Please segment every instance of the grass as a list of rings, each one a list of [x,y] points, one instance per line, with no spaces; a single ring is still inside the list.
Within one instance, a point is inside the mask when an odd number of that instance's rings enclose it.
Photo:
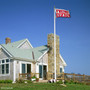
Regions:
[[[67,84],[67,87],[63,87],[63,89],[61,90],[90,90],[90,86],[89,85],[85,85],[75,84]]]
[[[21,83],[17,83],[13,84],[0,84],[0,90],[3,90],[4,87],[4,90],[90,90],[90,86],[86,85],[72,84],[67,84],[67,87],[64,87],[59,84],[53,83],[25,83],[27,84],[23,83],[19,84]]]

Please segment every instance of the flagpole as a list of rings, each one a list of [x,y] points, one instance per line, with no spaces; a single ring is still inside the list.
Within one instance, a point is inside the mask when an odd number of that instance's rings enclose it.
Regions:
[[[54,8],[54,67],[55,77],[55,81],[56,79],[56,19],[55,10],[55,6]]]

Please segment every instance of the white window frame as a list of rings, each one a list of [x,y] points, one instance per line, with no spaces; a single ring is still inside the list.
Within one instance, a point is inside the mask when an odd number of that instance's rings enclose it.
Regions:
[[[25,73],[27,73],[27,64],[31,64],[31,73],[32,71],[32,63],[31,62],[23,61],[18,62],[20,63],[20,73],[22,73],[22,64],[25,64]]]
[[[42,65],[41,61],[39,64],[38,62],[38,74],[39,72],[39,65],[43,66],[45,65],[46,67],[47,65],[47,73],[48,71],[48,64],[44,63],[43,64],[43,65]],[[38,78],[41,80],[43,80],[43,76],[42,78]]]
[[[9,73],[7,75],[6,72],[6,68],[5,70],[5,74],[2,74],[2,70],[1,68],[1,72],[0,76],[6,76],[10,75],[10,63],[10,59],[8,58],[2,58],[4,59],[0,59],[1,62],[0,65],[4,65],[9,64]],[[5,60],[5,63],[2,63],[2,60]],[[8,59],[9,61],[9,62],[6,62],[6,59]]]
[[[64,66],[60,66],[61,69],[62,67],[62,72],[64,72]]]

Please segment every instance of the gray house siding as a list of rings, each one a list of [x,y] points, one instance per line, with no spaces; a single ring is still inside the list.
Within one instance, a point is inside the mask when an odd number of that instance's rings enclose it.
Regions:
[[[9,55],[7,54],[6,53],[4,50],[0,49],[0,59],[7,58],[9,58]]]
[[[3,74],[2,76],[1,71],[1,64],[0,67],[0,80],[13,80],[13,71],[14,73],[13,68],[13,60],[10,60],[10,64],[9,71],[11,73],[7,74]],[[8,54],[2,49],[0,49],[0,61],[5,59],[9,59],[10,58]]]

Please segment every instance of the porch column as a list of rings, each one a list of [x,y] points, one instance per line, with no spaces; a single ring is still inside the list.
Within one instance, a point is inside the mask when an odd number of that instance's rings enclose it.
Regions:
[[[43,57],[42,59],[42,81],[43,79]]]

